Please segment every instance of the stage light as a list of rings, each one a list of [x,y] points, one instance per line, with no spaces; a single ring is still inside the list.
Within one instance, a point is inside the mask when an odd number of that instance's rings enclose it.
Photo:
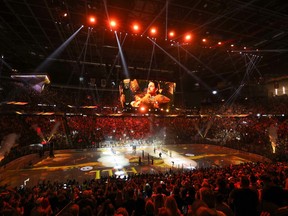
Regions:
[[[186,34],[184,38],[186,42],[188,42],[192,40],[192,35],[189,33],[190,34]]]
[[[139,32],[140,28],[139,24],[135,23],[132,25],[133,32],[134,31],[135,32]]]
[[[175,36],[175,32],[174,31],[170,31],[168,35],[169,35],[170,38],[174,38]]]
[[[140,111],[143,112],[147,111],[146,110],[146,108],[142,106],[141,108],[140,106]]]
[[[208,41],[204,38],[203,37],[202,42],[206,43],[204,42],[206,42]]]
[[[117,26],[117,22],[114,20],[110,20],[110,27],[112,28],[116,28]]]
[[[220,41],[219,40],[218,45],[222,45],[222,42]]]
[[[134,25],[133,28],[135,31],[139,30],[139,26],[138,25]]]
[[[94,16],[90,16],[89,19],[89,23],[91,24],[95,24],[96,22],[96,17]]]
[[[150,32],[152,35],[156,35],[157,31],[158,30],[154,27],[153,26],[150,30]]]

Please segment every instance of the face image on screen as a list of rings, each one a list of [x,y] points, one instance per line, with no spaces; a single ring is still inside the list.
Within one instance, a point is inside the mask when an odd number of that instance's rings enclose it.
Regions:
[[[174,102],[174,94],[176,86],[176,83],[171,82],[151,80],[150,81],[144,80],[130,79],[126,79],[121,82],[119,86],[120,98],[120,102],[123,108],[132,107],[139,108],[143,107],[155,109],[170,109]]]

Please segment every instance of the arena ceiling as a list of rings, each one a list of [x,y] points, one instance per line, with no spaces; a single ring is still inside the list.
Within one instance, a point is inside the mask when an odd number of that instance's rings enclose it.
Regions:
[[[11,73],[47,73],[50,77],[52,83],[70,84],[77,81],[79,77],[114,80],[118,81],[128,76],[145,79],[162,79],[182,83],[183,90],[195,87],[216,88],[228,88],[232,85],[236,86],[250,82],[260,82],[271,76],[280,76],[288,72],[288,38],[288,2],[280,0],[174,0],[3,0],[0,4],[0,32],[1,76]],[[132,21],[138,21],[142,27],[138,33],[134,33],[131,29]],[[118,28],[111,31],[107,21],[115,18],[118,22]],[[151,36],[148,29],[154,26],[158,28],[158,36]],[[94,14],[97,20],[95,24],[88,23],[87,17]],[[167,34],[170,30],[174,30],[177,34],[171,41]],[[191,33],[192,40],[187,42],[183,39],[186,33]],[[205,38],[206,42],[201,41]]]

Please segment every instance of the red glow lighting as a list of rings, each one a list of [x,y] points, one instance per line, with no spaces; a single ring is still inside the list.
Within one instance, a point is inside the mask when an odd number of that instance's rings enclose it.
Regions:
[[[206,42],[208,41],[204,38],[203,37],[202,42],[206,43],[204,42]]]
[[[154,27],[150,29],[150,33],[153,35],[155,35],[157,32],[156,28]]]
[[[186,34],[185,37],[185,41],[187,42],[192,40],[192,35],[190,34]]]
[[[136,24],[133,24],[132,28],[134,32],[138,32],[140,30],[140,26],[139,25],[135,23]]]
[[[144,107],[140,107],[140,111],[143,112],[147,111],[146,110],[146,108]]]
[[[111,28],[115,28],[117,26],[117,22],[115,20],[111,20],[110,22],[110,26]]]
[[[174,31],[170,31],[169,34],[170,39],[171,38],[175,37],[175,32]]]
[[[89,22],[92,24],[95,24],[96,22],[96,18],[94,16],[90,16],[89,18]]]

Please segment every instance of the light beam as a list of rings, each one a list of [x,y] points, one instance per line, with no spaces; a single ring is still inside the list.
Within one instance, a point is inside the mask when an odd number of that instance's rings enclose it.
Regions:
[[[41,63],[40,66],[38,66],[35,70],[36,72],[40,72],[43,71],[46,66],[47,66],[51,59],[56,58],[68,45],[74,38],[78,33],[84,26],[83,25],[74,33],[59,47],[51,54],[44,60],[45,61]]]
[[[115,30],[115,35],[117,42],[117,43],[119,50],[120,57],[122,64],[125,77],[125,78],[129,78],[130,77],[128,69],[125,58],[123,52],[118,36],[116,31]]]
[[[190,70],[178,61],[177,60],[177,59],[167,52],[159,45],[153,40],[152,39],[148,37],[149,40],[153,43],[161,50],[170,58],[176,63],[183,69],[198,82],[200,83],[206,88],[210,91],[212,91],[212,89],[198,77],[193,74]]]

